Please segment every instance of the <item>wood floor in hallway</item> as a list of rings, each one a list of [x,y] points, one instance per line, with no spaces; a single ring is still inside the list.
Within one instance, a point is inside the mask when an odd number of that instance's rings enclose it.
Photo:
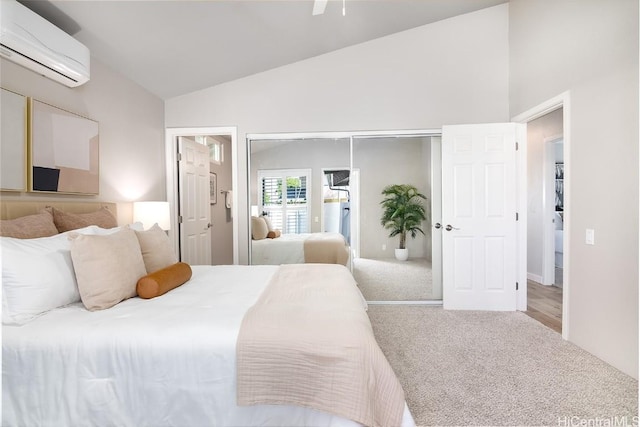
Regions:
[[[562,331],[562,289],[554,286],[545,286],[533,281],[527,280],[527,309],[526,314],[559,333]]]

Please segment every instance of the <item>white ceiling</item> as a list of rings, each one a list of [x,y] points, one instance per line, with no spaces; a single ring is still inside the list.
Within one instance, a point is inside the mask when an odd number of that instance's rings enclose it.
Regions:
[[[90,49],[92,56],[136,82],[161,98],[165,99],[240,78],[418,26],[503,3],[508,0],[346,0],[346,16],[342,16],[342,0],[330,1],[323,15],[312,16],[313,1],[309,0],[211,1],[164,0],[114,1],[19,0],[24,4],[73,35]]]

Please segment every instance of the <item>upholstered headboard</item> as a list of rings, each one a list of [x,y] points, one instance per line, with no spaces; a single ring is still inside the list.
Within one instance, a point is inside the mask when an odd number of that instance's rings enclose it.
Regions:
[[[105,207],[111,211],[116,218],[118,218],[118,211],[116,203],[104,202],[90,202],[36,201],[14,201],[0,200],[0,219],[13,219],[29,215],[35,214],[47,207],[54,207],[62,211],[72,213],[88,213],[93,212],[103,207]]]

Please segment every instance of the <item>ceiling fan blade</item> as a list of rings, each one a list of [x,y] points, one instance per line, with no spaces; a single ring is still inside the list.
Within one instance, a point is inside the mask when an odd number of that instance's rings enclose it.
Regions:
[[[323,14],[326,8],[328,1],[329,0],[314,0],[313,9],[312,15],[319,15]]]

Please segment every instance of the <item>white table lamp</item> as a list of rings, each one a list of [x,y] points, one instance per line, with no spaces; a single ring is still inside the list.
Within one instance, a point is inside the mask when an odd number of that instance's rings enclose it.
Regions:
[[[169,202],[159,201],[145,201],[141,202],[133,202],[133,222],[141,222],[146,229],[157,223],[162,230],[170,230],[171,226],[170,219],[170,207]]]

